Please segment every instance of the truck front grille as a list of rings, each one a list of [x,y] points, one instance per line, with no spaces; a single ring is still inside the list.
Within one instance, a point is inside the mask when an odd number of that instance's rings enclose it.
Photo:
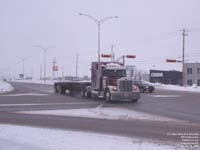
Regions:
[[[119,92],[132,92],[132,81],[130,80],[119,80],[119,81],[118,84],[119,82],[118,88],[119,86],[118,90],[119,88]]]

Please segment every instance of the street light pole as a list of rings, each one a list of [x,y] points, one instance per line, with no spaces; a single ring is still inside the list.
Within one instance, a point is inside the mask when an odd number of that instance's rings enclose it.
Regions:
[[[118,16],[112,16],[104,18],[99,20],[90,15],[81,13],[78,14],[84,16],[85,16],[91,19],[97,24],[98,28],[98,63],[100,63],[100,51],[101,49],[100,44],[101,40],[100,42],[101,38],[100,35],[101,33],[100,28],[101,24],[102,24],[107,20],[111,19],[118,18]]]
[[[46,84],[46,49],[44,49],[44,81]]]
[[[46,83],[46,52],[48,49],[56,47],[57,46],[52,46],[45,48],[39,45],[35,45],[32,47],[37,47],[43,50],[44,52],[44,83]]]
[[[98,64],[100,61],[100,52],[101,48],[100,43],[101,42],[100,39],[100,33],[101,35],[100,28],[100,22],[98,22]]]
[[[186,29],[185,28],[181,30],[183,38],[183,40],[182,47],[183,45],[182,50],[182,84],[184,87],[185,83],[185,75],[184,71],[185,57],[185,37],[188,35]]]
[[[25,72],[24,61],[29,57],[21,57],[15,56],[18,58],[22,61],[22,68],[23,78],[23,80],[25,76]]]

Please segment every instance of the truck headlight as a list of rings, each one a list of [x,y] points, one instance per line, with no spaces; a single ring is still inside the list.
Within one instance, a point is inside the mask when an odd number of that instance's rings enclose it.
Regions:
[[[132,87],[132,91],[135,92],[135,91],[139,91],[139,90],[138,86],[134,85]]]
[[[113,91],[117,91],[117,87],[113,87],[112,89]]]

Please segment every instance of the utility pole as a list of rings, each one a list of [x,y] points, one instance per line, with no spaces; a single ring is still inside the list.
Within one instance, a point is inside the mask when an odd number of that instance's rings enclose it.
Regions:
[[[42,65],[40,65],[40,80],[42,80]]]
[[[44,84],[46,84],[46,52],[48,49],[56,47],[57,46],[52,45],[54,46],[47,47],[45,48],[39,45],[35,45],[32,47],[37,47],[43,50],[44,52]]]
[[[22,69],[23,79],[25,79],[25,72],[24,61],[29,57],[21,57],[15,56],[22,61]]]
[[[64,67],[62,65],[62,78],[64,81]]]
[[[111,48],[111,56],[112,54],[111,58],[111,62],[114,62],[115,61],[115,57],[113,49],[114,47],[112,43]]]
[[[55,72],[56,60],[54,56],[53,63],[52,61],[53,65],[52,69],[53,73],[53,80],[55,80]]]
[[[187,32],[185,28],[181,30],[182,34],[182,85],[185,85],[185,78],[184,71],[185,57],[185,37],[189,35],[185,32]]]
[[[78,77],[78,54],[76,54],[76,80]]]

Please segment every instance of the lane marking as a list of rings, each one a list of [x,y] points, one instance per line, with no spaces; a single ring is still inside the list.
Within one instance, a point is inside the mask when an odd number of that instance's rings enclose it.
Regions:
[[[74,102],[71,103],[30,103],[16,104],[0,104],[0,107],[15,106],[38,106],[42,105],[40,106],[49,105],[62,105],[60,104],[65,105],[84,105],[93,104],[97,104],[93,102],[86,102],[88,103],[84,102],[72,103]]]
[[[150,95],[151,97],[160,98],[167,98],[170,97],[168,98],[175,97],[183,97],[180,95]]]
[[[48,90],[47,90],[36,88],[31,87],[27,86],[23,86],[24,88],[28,88],[34,90],[41,91],[49,93],[54,93],[52,89],[52,91]]]
[[[9,96],[13,97],[18,96],[47,96],[48,94],[32,93],[21,93],[17,94],[12,94],[0,95],[3,96]]]

